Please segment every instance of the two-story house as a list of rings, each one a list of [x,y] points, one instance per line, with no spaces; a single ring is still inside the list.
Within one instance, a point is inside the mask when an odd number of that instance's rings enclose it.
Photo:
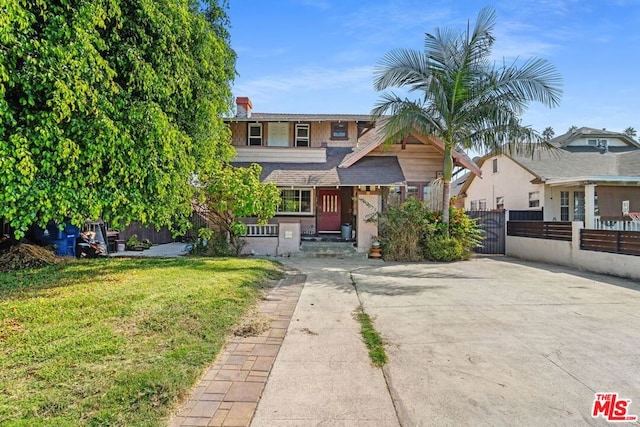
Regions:
[[[281,190],[282,201],[273,223],[290,222],[300,223],[301,235],[329,235],[341,233],[343,224],[350,224],[359,251],[367,251],[373,238],[377,233],[376,225],[365,220],[383,205],[383,198],[390,194],[405,198],[411,196],[423,199],[428,198],[429,184],[441,173],[443,161],[443,143],[437,139],[426,135],[412,134],[400,143],[386,147],[382,134],[369,115],[256,113],[252,111],[252,104],[248,97],[237,97],[237,116],[227,119],[237,155],[233,163],[240,166],[258,162],[262,167],[262,182],[275,182]],[[453,152],[455,164],[468,169],[474,173],[480,173],[475,164],[463,153]]]
[[[543,210],[543,220],[548,221],[585,221],[586,228],[612,227],[616,221],[622,225],[629,222],[628,211],[640,212],[640,144],[626,134],[583,127],[552,139],[550,143],[558,150],[544,151],[531,156],[488,155],[476,161],[482,171],[482,179],[472,176],[465,181],[460,191],[465,200],[464,205],[467,210]]]

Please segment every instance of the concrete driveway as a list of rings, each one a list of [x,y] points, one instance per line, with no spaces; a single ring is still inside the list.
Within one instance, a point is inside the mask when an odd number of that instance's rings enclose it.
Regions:
[[[468,262],[449,264],[386,264],[376,267],[354,268],[352,276],[366,311],[375,318],[376,327],[386,340],[390,361],[383,369],[400,424],[404,426],[461,425],[608,425],[603,417],[591,418],[595,394],[602,392],[618,393],[618,399],[632,399],[626,415],[640,415],[640,283],[537,263],[528,263],[506,258],[479,258]]]

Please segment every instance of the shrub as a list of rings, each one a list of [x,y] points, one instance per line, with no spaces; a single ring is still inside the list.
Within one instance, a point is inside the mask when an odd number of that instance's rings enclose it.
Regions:
[[[447,234],[447,227],[442,221],[442,214],[437,212],[428,210],[420,200],[410,199],[396,207],[391,206],[384,212],[378,213],[372,220],[378,220],[381,245],[384,259],[391,261],[420,261],[426,259],[441,261],[450,261],[468,259],[473,255],[472,249],[480,244],[482,240],[482,235],[475,220],[466,215],[464,209],[450,208],[450,221]]]
[[[471,252],[466,250],[462,241],[456,238],[442,235],[436,235],[427,241],[425,248],[425,256],[428,260],[447,262],[467,259],[471,256]]]
[[[434,225],[429,217],[430,213],[419,200],[411,199],[396,207],[389,207],[386,212],[378,214],[380,239],[384,259],[392,261],[419,261],[423,259],[423,246],[427,238],[435,232]]]
[[[231,247],[224,233],[218,232],[208,228],[204,227],[198,230],[198,238],[194,244],[190,252],[190,255],[201,256],[225,257],[234,256],[235,252]]]

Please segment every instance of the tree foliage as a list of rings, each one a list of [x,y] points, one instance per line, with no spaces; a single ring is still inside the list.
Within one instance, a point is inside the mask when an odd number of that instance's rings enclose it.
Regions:
[[[244,245],[242,237],[246,232],[247,226],[240,218],[256,217],[259,224],[264,224],[275,215],[277,207],[280,202],[280,191],[274,183],[261,183],[260,178],[262,167],[255,163],[248,167],[238,167],[228,166],[220,169],[214,174],[206,185],[206,203],[210,217],[215,226],[228,237],[228,241],[236,255],[239,255]]]
[[[382,58],[375,71],[374,86],[380,91],[395,87],[405,88],[420,95],[416,100],[404,99],[393,93],[384,93],[372,112],[375,117],[390,116],[382,125],[388,143],[398,142],[411,132],[437,136],[444,142],[443,183],[443,206],[449,206],[450,184],[453,168],[452,149],[456,148],[500,152],[507,148],[530,151],[541,141],[540,135],[529,127],[522,125],[520,119],[530,101],[537,101],[549,106],[558,105],[561,93],[561,79],[551,64],[544,60],[533,58],[520,63],[496,64],[490,61],[494,39],[495,12],[487,7],[480,11],[475,26],[459,32],[448,29],[436,29],[434,33],[426,34],[424,51],[397,49],[390,52]],[[444,222],[449,225],[449,211],[444,208]]]
[[[159,225],[169,224],[189,214],[195,188],[190,184],[194,176],[207,177],[233,154],[228,130],[220,117],[232,104],[230,82],[235,76],[235,53],[230,49],[225,2],[184,0],[26,0],[0,2],[0,183],[0,214],[21,236],[34,221],[44,226],[49,220],[61,221],[66,218],[79,225],[87,218],[100,217],[116,225],[134,220]]]
[[[635,128],[631,126],[626,128],[625,129],[623,132],[626,136],[628,136],[632,138],[635,138],[637,134],[637,132]]]
[[[552,127],[547,127],[543,130],[542,135],[542,137],[544,141],[550,141],[555,136],[555,132]]]

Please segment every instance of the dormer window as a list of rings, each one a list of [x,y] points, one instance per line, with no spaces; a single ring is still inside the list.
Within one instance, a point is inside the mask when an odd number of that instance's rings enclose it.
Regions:
[[[309,128],[309,124],[296,124],[295,129],[295,147],[310,147],[310,141],[309,137],[310,133]]]
[[[263,141],[262,132],[262,123],[248,123],[248,146],[261,146]]]
[[[348,123],[340,122],[332,122],[331,127],[331,139],[336,140],[348,140]]]

